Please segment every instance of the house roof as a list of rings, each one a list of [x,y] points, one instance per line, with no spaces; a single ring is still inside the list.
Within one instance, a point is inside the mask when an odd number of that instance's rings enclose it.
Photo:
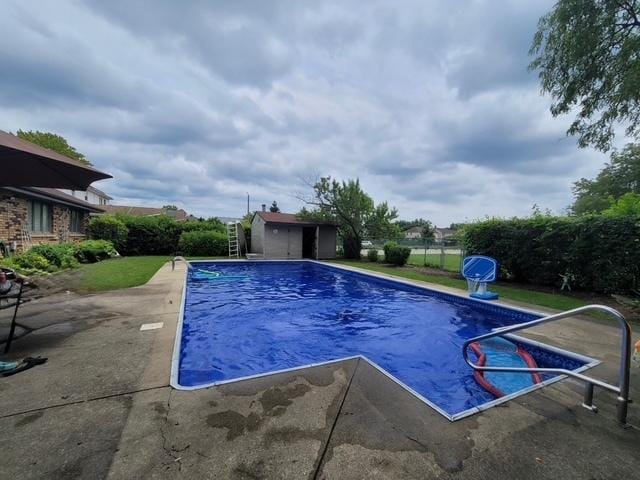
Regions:
[[[14,135],[0,130],[0,166],[2,173],[0,177],[0,185],[11,187],[47,187],[77,189],[85,190],[92,182],[112,177],[110,175],[102,172],[58,153],[22,139]]]
[[[448,228],[442,227],[444,228],[436,227],[435,230],[443,234],[451,234],[456,233],[456,230],[454,229]]]
[[[91,192],[108,200],[112,200],[113,198],[104,192],[92,186],[89,186],[87,189],[88,192]]]
[[[6,190],[32,198],[54,202],[82,210],[98,213],[102,213],[103,211],[102,207],[97,206],[60,191],[54,188],[34,187],[0,187]]]
[[[335,224],[330,222],[314,221],[303,220],[295,214],[276,212],[264,212],[260,211],[255,213],[262,218],[267,223],[272,223],[293,225],[310,226],[324,225],[331,226],[336,226]]]
[[[102,205],[101,207],[104,212],[112,214],[118,213],[135,216],[150,216],[167,215],[167,209],[151,207],[128,206],[118,205]],[[179,221],[187,220],[188,215],[186,211],[182,209],[178,209],[174,218]]]
[[[405,233],[422,233],[422,227],[417,226],[413,226],[405,230]]]

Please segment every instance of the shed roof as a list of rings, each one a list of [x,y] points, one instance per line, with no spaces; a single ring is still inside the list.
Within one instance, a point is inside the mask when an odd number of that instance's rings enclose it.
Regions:
[[[266,223],[277,224],[299,225],[302,226],[318,226],[316,225],[337,226],[332,222],[312,221],[301,219],[298,215],[294,214],[277,212],[257,212],[257,215],[261,217]]]

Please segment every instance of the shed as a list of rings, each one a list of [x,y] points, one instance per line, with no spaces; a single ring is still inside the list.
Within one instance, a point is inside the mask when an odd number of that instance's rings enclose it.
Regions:
[[[309,221],[301,219],[294,214],[268,212],[263,211],[255,213],[252,220],[251,237],[251,253],[259,255],[269,259],[300,259],[304,258],[317,259],[328,259],[336,257],[336,248],[337,226],[330,223]]]

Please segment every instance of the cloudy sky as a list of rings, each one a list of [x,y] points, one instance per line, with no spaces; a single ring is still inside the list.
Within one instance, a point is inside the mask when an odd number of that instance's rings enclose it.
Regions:
[[[60,133],[99,168],[115,178],[95,185],[115,197],[114,203],[159,206],[172,202],[199,216],[237,216],[246,211],[246,193],[251,193],[252,209],[276,199],[284,211],[296,211],[302,206],[295,194],[305,193],[305,181],[325,174],[341,179],[358,178],[376,201],[386,200],[398,208],[401,218],[425,217],[440,225],[493,215],[529,215],[533,203],[560,213],[571,201],[571,183],[579,178],[596,174],[607,157],[590,149],[578,149],[575,140],[564,135],[570,118],[553,119],[548,112],[550,99],[541,97],[535,74],[527,72],[527,51],[539,17],[551,8],[553,1],[312,1],[173,1],[91,0],[3,1],[0,22],[0,130],[37,129]]]

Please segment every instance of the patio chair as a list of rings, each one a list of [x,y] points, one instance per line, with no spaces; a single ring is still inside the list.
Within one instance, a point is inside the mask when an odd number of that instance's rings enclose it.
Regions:
[[[14,278],[10,280],[13,284],[13,288],[4,294],[0,294],[0,310],[13,309],[9,333],[5,344],[4,353],[9,351],[15,331],[17,314],[22,301],[22,296],[24,284],[24,280],[20,278]]]

